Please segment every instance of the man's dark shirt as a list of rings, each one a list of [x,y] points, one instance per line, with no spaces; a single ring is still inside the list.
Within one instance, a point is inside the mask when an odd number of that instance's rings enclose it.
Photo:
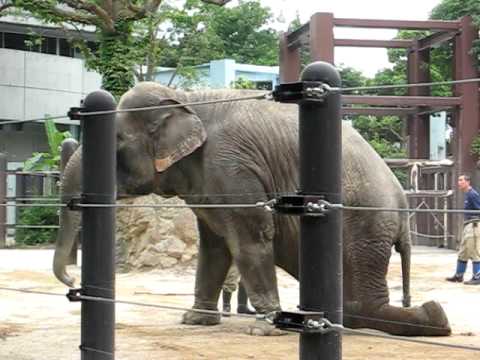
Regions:
[[[475,189],[471,188],[465,193],[464,208],[466,210],[480,210],[480,195]],[[465,213],[464,217],[465,221],[471,220],[473,219],[480,218],[480,214],[471,214]]]

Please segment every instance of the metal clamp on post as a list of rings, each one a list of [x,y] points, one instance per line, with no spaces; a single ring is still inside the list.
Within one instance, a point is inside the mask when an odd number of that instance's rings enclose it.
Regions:
[[[71,211],[80,211],[81,209],[82,208],[78,205],[82,204],[83,200],[83,197],[72,197],[66,204],[67,208]]]
[[[332,332],[340,332],[344,329],[342,325],[336,324],[332,324],[329,320],[325,318],[323,312],[295,311],[282,311],[275,313],[274,317],[269,321],[277,328],[286,331],[301,333],[319,333],[324,334]]]
[[[326,205],[325,197],[321,195],[302,195],[292,195],[282,196],[276,199],[273,208],[276,212],[283,214],[291,215],[304,216],[325,216],[329,209]]]
[[[81,120],[82,118],[83,117],[79,114],[84,110],[83,106],[79,107],[71,107],[67,114],[68,117],[72,120]]]
[[[83,288],[72,288],[74,289],[69,289],[69,290],[66,296],[70,302],[75,302],[82,301],[81,297]]]
[[[272,92],[272,96],[275,101],[285,103],[297,103],[303,100],[307,100],[307,99],[312,101],[323,102],[325,98],[328,94],[331,88],[326,84],[321,82],[307,81],[301,82],[296,82],[280,84],[276,86],[274,91]]]

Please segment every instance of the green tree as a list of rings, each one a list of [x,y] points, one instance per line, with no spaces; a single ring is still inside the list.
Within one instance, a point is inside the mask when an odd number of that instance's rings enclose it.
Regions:
[[[59,168],[61,153],[61,144],[66,138],[71,138],[71,134],[68,131],[62,132],[57,129],[53,120],[47,119],[44,124],[45,126],[45,130],[49,147],[49,152],[37,152],[33,153],[32,157],[26,160],[24,166],[24,171],[37,170],[58,170]]]
[[[430,16],[431,19],[448,20],[457,20],[463,16],[470,15],[473,19],[476,25],[480,25],[480,0],[443,0],[441,3],[432,9]]]
[[[31,158],[25,161],[23,170],[28,171],[50,171],[59,169],[61,144],[64,139],[71,137],[70,132],[62,132],[57,129],[53,120],[46,120],[44,124],[49,148],[49,152],[44,152],[34,153]],[[29,226],[35,225],[46,226],[58,225],[58,216],[56,207],[31,207],[20,209],[17,224]],[[17,228],[15,237],[17,244],[30,245],[35,245],[49,243],[53,242],[56,236],[56,228]],[[53,203],[56,201],[46,198],[42,203]]]
[[[165,39],[170,46],[162,51],[162,58],[160,62],[161,66],[192,66],[223,58],[230,58],[242,63],[250,63],[260,65],[278,65],[278,34],[269,24],[274,20],[269,7],[263,7],[258,0],[240,1],[236,7],[217,7],[205,4],[198,0],[187,0],[185,6],[180,9],[170,9],[168,16],[171,26],[167,31]]]
[[[69,25],[77,26],[94,26],[97,32],[98,49],[94,52],[83,43],[77,42],[85,56],[89,67],[96,70],[102,75],[103,83],[103,88],[109,91],[117,97],[133,85],[134,81],[134,70],[140,55],[138,49],[133,27],[134,23],[157,12],[162,0],[136,0],[130,1],[116,0],[13,0],[14,6],[29,13],[45,22],[65,27]],[[231,0],[202,0],[205,2],[222,5]]]

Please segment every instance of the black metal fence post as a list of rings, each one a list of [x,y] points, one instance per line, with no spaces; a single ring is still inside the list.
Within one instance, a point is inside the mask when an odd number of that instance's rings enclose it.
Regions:
[[[6,198],[7,184],[7,159],[6,154],[0,153],[0,204],[7,204]],[[5,206],[0,206],[0,248],[6,247],[6,227],[7,217],[6,215],[7,211]]]
[[[301,216],[301,238],[299,256],[300,272],[300,310],[324,312],[324,317],[334,324],[343,324],[342,287],[342,246],[341,215],[340,211],[332,211],[323,216]],[[302,195],[323,195],[326,201],[333,203],[341,203],[341,137],[340,94],[336,92],[328,92],[323,102],[306,99],[300,102],[299,144],[300,148],[300,190]],[[341,359],[342,346],[340,333],[334,331],[325,334],[317,333],[300,333],[300,360],[320,359],[325,360]],[[340,87],[340,75],[332,65],[324,62],[315,62],[306,67],[301,76],[301,81],[323,82],[332,87]]]
[[[106,115],[84,116],[82,122],[83,131],[82,166],[82,204],[115,204],[116,166],[116,152],[115,113]],[[115,235],[115,209],[111,207],[84,207],[82,211],[83,230],[82,235],[82,295],[115,299],[115,264],[114,257]],[[114,340],[115,310],[114,303],[99,302],[83,300],[81,312],[81,360],[99,360],[114,359]],[[82,111],[87,112],[110,110],[114,110],[116,106],[113,96],[105,91],[96,91],[91,93],[86,97]]]

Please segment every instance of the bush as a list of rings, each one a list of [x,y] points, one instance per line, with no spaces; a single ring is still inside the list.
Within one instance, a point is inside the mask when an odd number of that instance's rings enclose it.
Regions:
[[[480,156],[480,137],[478,134],[473,140],[470,147],[470,153],[475,156]]]
[[[58,207],[30,207],[28,208],[20,208],[19,215],[17,222],[18,225],[58,225]],[[57,229],[43,228],[17,228],[15,238],[17,245],[41,245],[55,242],[57,233]],[[55,200],[46,200],[41,203],[55,203]]]

